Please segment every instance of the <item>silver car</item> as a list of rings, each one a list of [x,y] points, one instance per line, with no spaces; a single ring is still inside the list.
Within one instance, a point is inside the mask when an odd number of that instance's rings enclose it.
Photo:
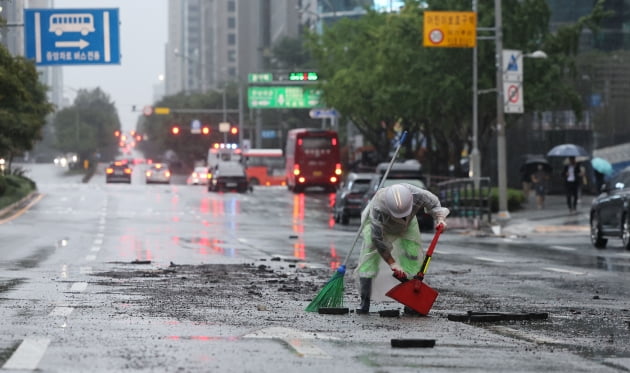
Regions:
[[[154,183],[158,183],[169,184],[171,177],[171,173],[167,165],[163,163],[158,163],[151,165],[145,174],[146,178],[146,184]]]

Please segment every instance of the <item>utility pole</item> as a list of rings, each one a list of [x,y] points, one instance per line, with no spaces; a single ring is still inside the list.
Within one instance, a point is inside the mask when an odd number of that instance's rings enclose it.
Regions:
[[[507,221],[510,217],[507,206],[506,146],[505,131],[504,99],[503,92],[503,63],[502,56],[503,52],[502,41],[502,11],[501,0],[495,0],[495,32],[496,54],[496,65],[497,113],[497,150],[498,172],[498,200],[499,204],[498,219]]]
[[[479,188],[481,173],[481,169],[480,162],[481,164],[480,153],[478,147],[478,60],[478,51],[476,43],[473,49],[473,121],[473,148],[471,152],[469,165],[472,176],[475,189]],[[477,0],[472,0],[472,11],[477,15]]]

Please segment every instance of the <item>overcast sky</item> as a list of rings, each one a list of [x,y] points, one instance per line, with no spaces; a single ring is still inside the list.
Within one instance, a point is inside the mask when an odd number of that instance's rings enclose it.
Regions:
[[[123,130],[135,129],[137,118],[141,112],[131,112],[133,104],[140,108],[153,103],[153,86],[159,82],[158,77],[164,73],[164,52],[167,39],[167,0],[55,0],[55,9],[96,8],[119,8],[121,61],[120,65],[63,66],[64,85],[70,88],[63,91],[65,96],[74,101],[74,90],[83,88],[92,89],[99,87],[115,102]]]

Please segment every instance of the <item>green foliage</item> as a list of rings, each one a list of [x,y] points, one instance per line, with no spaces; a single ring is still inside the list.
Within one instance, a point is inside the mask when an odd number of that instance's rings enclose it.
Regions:
[[[308,66],[311,64],[311,59],[309,53],[304,44],[302,38],[296,38],[284,37],[274,44],[272,51],[271,68],[278,69],[295,69]]]
[[[395,123],[400,121],[413,139],[423,134],[429,140],[425,171],[445,174],[447,165],[456,163],[463,149],[470,140],[472,129],[472,50],[462,48],[431,48],[422,46],[423,10],[470,10],[470,0],[408,0],[400,13],[380,13],[372,10],[359,19],[344,19],[325,29],[322,35],[312,33],[307,35],[307,44],[323,79],[319,85],[327,106],[334,107],[347,119],[352,120],[367,141],[381,150],[381,159],[387,158],[390,137]],[[581,30],[588,27],[593,29],[602,15],[600,0],[591,15],[582,19],[575,25],[566,26],[552,33],[549,27],[550,12],[546,0],[503,0],[504,48],[531,52],[542,49],[549,55],[548,59],[527,61],[524,85],[527,93],[526,111],[559,110],[573,109],[579,116],[582,107],[579,97],[570,83],[574,72],[573,63]],[[478,86],[479,90],[495,88],[496,67],[495,60],[495,42],[480,40],[478,44]],[[496,116],[496,94],[479,96],[479,136],[482,149],[492,137]],[[492,2],[479,2],[478,27],[494,27],[494,11]],[[508,119],[517,120],[518,116],[512,115]]]
[[[112,159],[118,153],[118,140],[114,135],[115,130],[120,130],[121,126],[115,106],[108,95],[98,88],[92,90],[80,89],[72,106],[59,110],[53,121],[56,139],[56,148],[63,152],[76,152],[82,159],[91,159],[95,153],[100,153],[102,159]]]
[[[11,159],[15,155],[19,155],[26,151],[31,150],[36,142],[41,138],[41,131],[46,122],[46,116],[53,111],[52,105],[47,101],[46,92],[46,87],[40,83],[38,73],[33,62],[21,57],[13,57],[4,46],[0,44],[0,156]]]
[[[0,176],[0,209],[4,208],[16,202],[25,197],[36,189],[36,186],[34,182],[28,178],[20,176],[12,175]]]
[[[515,211],[521,209],[523,204],[525,200],[525,197],[522,190],[507,188],[507,205],[508,211]],[[498,188],[492,188],[490,192],[490,196],[491,210],[494,213],[498,212],[499,208],[498,199]]]

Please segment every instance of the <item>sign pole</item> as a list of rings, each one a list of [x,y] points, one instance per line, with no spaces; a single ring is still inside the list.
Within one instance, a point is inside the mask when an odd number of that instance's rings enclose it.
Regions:
[[[502,25],[502,13],[501,0],[495,0],[495,37],[496,57],[497,61],[496,68],[496,82],[497,98],[496,102],[497,108],[497,132],[498,186],[498,202],[499,206],[498,217],[501,220],[509,220],[510,217],[507,206],[507,194],[506,153],[505,123],[504,106],[503,83],[503,66]]]

